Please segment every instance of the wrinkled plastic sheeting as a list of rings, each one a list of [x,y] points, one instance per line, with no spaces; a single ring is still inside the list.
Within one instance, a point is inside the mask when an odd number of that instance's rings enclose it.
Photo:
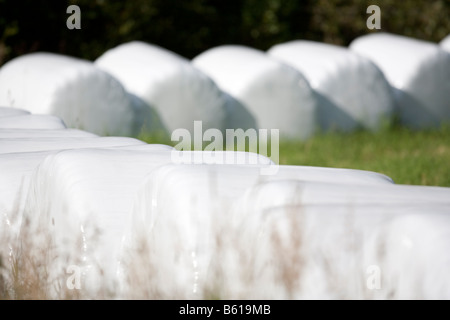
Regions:
[[[235,299],[252,296],[265,299],[308,298],[361,298],[366,294],[370,296],[365,287],[356,288],[344,278],[336,282],[339,286],[334,293],[329,286],[333,281],[328,267],[335,265],[337,276],[348,275],[348,265],[362,272],[351,279],[361,285],[361,276],[366,275],[367,262],[379,263],[382,269],[381,260],[361,260],[360,255],[366,254],[366,246],[362,249],[356,245],[364,245],[358,237],[360,233],[371,241],[383,239],[384,220],[393,218],[398,213],[413,214],[418,207],[425,220],[428,213],[448,213],[450,206],[450,188],[393,185],[385,176],[379,175],[379,183],[369,183],[363,178],[361,183],[338,183],[339,175],[345,177],[352,172],[324,172],[320,170],[315,172],[318,182],[301,169],[295,174],[296,166],[284,171],[282,166],[276,176],[261,176],[257,167],[183,166],[166,165],[152,172],[139,191],[137,201],[134,206],[129,237],[140,245],[147,240],[147,252],[137,251],[139,255],[130,257],[135,267],[132,272],[136,274],[143,273],[142,279],[147,279],[145,272],[152,270],[159,275],[157,279],[153,278],[151,283],[142,283],[144,289],[151,285],[161,289],[159,293],[166,298],[180,293],[180,298],[202,298],[203,289],[217,280],[217,271],[226,276],[224,281],[226,298]],[[301,238],[298,243],[305,244],[308,255],[299,258],[307,264],[304,274],[318,282],[317,288],[307,279],[300,291],[286,289],[286,284],[271,273],[273,290],[261,290],[268,287],[260,283],[265,275],[259,270],[249,270],[250,274],[259,273],[253,287],[243,280],[242,268],[271,266],[277,258],[288,257],[292,252],[282,252],[296,246],[296,217],[292,220],[270,219],[266,226],[276,226],[280,222],[290,233],[283,230],[273,237],[273,233],[260,229],[263,220],[270,218],[271,211],[280,209],[302,216],[308,212],[310,233]],[[386,267],[395,282],[397,263],[400,258],[387,246],[389,253]],[[377,242],[370,253],[378,256],[383,249],[383,243]],[[282,241],[281,247],[269,251],[270,240]],[[403,242],[409,242],[399,235],[394,245],[401,247]],[[395,296],[401,298],[410,293],[404,288]],[[321,216],[317,216],[316,211],[309,213],[310,207],[320,207]],[[391,290],[387,290],[374,297],[389,297]],[[427,256],[426,246],[422,246],[419,255]],[[399,288],[399,284],[389,283],[390,288]],[[364,172],[356,171],[354,179],[359,175],[364,176]],[[418,231],[411,235],[418,239],[421,235]],[[138,262],[142,258],[151,266]],[[133,246],[124,252],[133,253]],[[407,254],[407,248],[402,246],[403,254]],[[412,281],[402,285],[414,286]],[[432,272],[427,273],[427,277],[433,277]],[[140,289],[132,286],[131,291]],[[308,168],[312,174],[315,168]],[[352,253],[352,246],[358,250]],[[395,237],[396,231],[389,234]],[[432,232],[431,226],[427,232]]]
[[[113,138],[107,137],[92,140],[88,138],[76,139],[65,139],[71,134],[83,134],[84,131],[68,129],[62,131],[58,130],[22,130],[26,133],[36,135],[42,132],[50,134],[55,134],[68,133],[59,139],[51,139],[52,145],[50,148],[48,143],[46,147],[40,149],[52,149],[51,151],[39,151],[31,152],[28,148],[27,152],[15,152],[18,150],[8,150],[14,153],[4,153],[0,155],[0,198],[0,212],[2,225],[0,229],[8,233],[11,238],[16,238],[18,234],[23,212],[28,195],[30,180],[33,172],[46,157],[67,149],[77,149],[81,148],[131,150],[137,150],[144,151],[148,153],[160,151],[169,151],[173,149],[169,146],[154,144],[143,144],[135,145],[133,139],[131,146],[128,138]],[[33,145],[39,142],[37,138]],[[0,130],[0,137],[2,137],[2,130]]]
[[[450,55],[437,44],[407,37],[384,33],[376,33],[357,38],[350,45],[351,50],[372,60],[382,71],[390,83],[395,89],[395,95],[399,109],[399,115],[402,123],[412,128],[417,129],[431,127],[436,127],[450,120]]]
[[[144,102],[125,91],[121,83],[107,73],[95,67],[92,62],[71,57],[50,53],[31,53],[16,58],[3,65],[0,71],[0,105],[28,110],[34,114],[49,114],[59,116],[68,127],[86,130],[100,135],[136,136],[144,129],[151,129],[151,125],[154,118],[150,109]]]
[[[378,67],[368,59],[357,54],[343,47],[312,41],[298,40],[276,45],[268,50],[269,55],[291,66],[303,74],[322,99],[319,110],[319,120],[322,130],[327,131],[332,129],[350,131],[360,128],[372,130],[377,130],[391,121],[395,110],[395,103],[393,95],[393,90]]]
[[[228,294],[232,297],[251,297],[265,299],[411,299],[449,299],[448,285],[450,280],[448,276],[450,233],[449,206],[435,203],[412,204],[360,204],[351,206],[339,204],[330,205],[297,205],[287,202],[283,204],[260,206],[247,217],[235,234],[238,244],[237,253],[221,256],[220,263],[227,266]],[[259,275],[254,281],[254,286],[243,285],[239,277],[245,267],[250,268],[249,272],[257,270]],[[254,265],[243,265],[241,256],[247,256]],[[285,277],[280,277],[280,270],[285,271]]]
[[[55,130],[60,129],[65,129],[66,127],[65,123],[58,117],[50,115],[48,115],[24,114],[26,115],[20,115],[4,117],[0,117],[0,129],[51,129]]]
[[[152,208],[156,208],[153,203],[158,203],[158,210],[177,212],[189,208],[189,199],[194,198],[203,199],[201,206],[211,202],[215,202],[228,195],[232,196],[225,201],[235,202],[237,196],[241,196],[244,191],[266,181],[291,180],[301,182],[308,186],[314,182],[319,186],[335,184],[335,190],[343,189],[342,194],[350,194],[360,186],[373,186],[380,189],[394,185],[393,180],[385,175],[374,172],[361,170],[299,166],[289,166],[279,165],[276,173],[272,175],[263,175],[261,169],[268,165],[269,158],[247,159],[245,166],[240,163],[234,162],[232,166],[224,166],[217,162],[206,164],[209,160],[203,159],[195,165],[190,165],[188,161],[175,163],[162,167],[151,174],[142,186],[135,204],[136,221],[144,220],[152,221],[156,218],[152,212]],[[176,202],[168,202],[167,206],[171,208],[174,206],[179,209],[173,210],[165,207],[164,202],[153,197],[154,195],[171,198],[175,193],[179,194]],[[268,196],[266,200],[270,202],[279,192],[275,192],[272,196]],[[142,221],[136,225],[144,225]],[[196,161],[195,155],[191,160]],[[346,201],[346,197],[340,201]]]
[[[318,104],[317,98],[304,76],[297,71],[269,57],[265,53],[255,49],[242,46],[227,45],[210,49],[202,53],[193,59],[193,64],[212,78],[219,86],[223,90],[240,102],[256,120],[256,124],[259,129],[280,129],[280,137],[286,137],[300,139],[305,139],[311,136],[317,128],[317,120],[316,115]]]
[[[0,129],[0,164],[0,211],[2,224],[5,224],[14,238],[18,231],[26,199],[28,195],[30,178],[33,171],[46,157],[61,150],[87,148],[113,148],[147,146],[145,143],[135,139],[123,137],[80,137],[76,135],[71,137],[67,134],[60,137],[44,137],[38,138],[34,136],[30,139],[29,134],[32,132],[40,133],[49,131],[54,133],[61,130],[33,130],[31,131],[23,129],[23,133],[28,133],[27,137],[3,137]],[[66,129],[64,133],[70,133],[74,131],[78,134],[85,133],[82,131]],[[148,151],[152,148],[147,147]],[[14,130],[19,132],[22,130]]]
[[[156,110],[161,119],[164,126],[170,132],[179,128],[183,128],[193,132],[193,121],[198,120],[203,121],[204,128],[212,128],[223,129],[226,113],[226,108],[230,101],[218,88],[210,78],[192,66],[188,60],[172,52],[158,46],[138,41],[134,41],[117,46],[107,51],[95,61],[96,65],[114,76],[122,82],[126,89],[140,98]]]
[[[355,185],[365,188],[371,186],[388,187],[393,185],[392,180],[386,176],[372,172],[344,169],[308,167],[281,166],[275,175],[261,175],[261,164],[244,166],[194,165],[166,165],[152,172],[141,186],[134,204],[126,244],[130,246],[125,252],[133,252],[133,245],[147,243],[149,249],[146,253],[138,252],[155,264],[150,267],[159,269],[160,276],[153,285],[162,289],[161,294],[168,297],[181,290],[181,298],[199,298],[203,292],[199,289],[205,284],[206,269],[211,257],[210,245],[216,241],[215,232],[229,225],[240,225],[248,212],[253,212],[253,207],[260,208],[257,202],[248,203],[248,208],[236,213],[237,206],[242,202],[241,198],[252,192],[251,189],[268,181],[279,181],[292,180],[309,184],[305,181],[322,181],[322,185],[329,185],[323,182],[335,182],[338,190]],[[264,204],[269,203],[274,206],[284,203],[283,189],[278,190],[274,188],[271,194],[265,194],[266,198],[257,200]],[[132,272],[136,274],[145,273],[148,269],[142,268],[142,264],[136,263]],[[140,259],[132,255],[131,262]],[[224,237],[228,234],[224,228]],[[151,284],[143,284],[144,288]],[[134,286],[130,291],[137,290]],[[302,192],[298,190],[300,197]]]
[[[122,240],[126,228],[129,224],[128,216],[132,207],[133,200],[140,185],[151,171],[161,166],[172,162],[178,151],[156,149],[143,151],[129,150],[84,149],[64,151],[46,157],[36,169],[32,176],[23,221],[29,221],[31,231],[44,230],[58,245],[55,254],[62,258],[55,260],[55,270],[62,270],[66,264],[74,264],[78,261],[83,261],[81,267],[85,268],[88,290],[94,290],[103,283],[115,287],[120,279],[118,275]],[[193,163],[199,151],[185,152],[190,155]],[[220,152],[226,160],[227,152]],[[246,158],[259,157],[254,154]]]

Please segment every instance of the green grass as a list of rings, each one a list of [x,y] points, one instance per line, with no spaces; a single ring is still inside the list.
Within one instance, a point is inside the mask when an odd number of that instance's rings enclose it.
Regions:
[[[280,143],[280,164],[307,165],[329,167],[349,168],[374,171],[388,175],[398,184],[409,184],[443,186],[450,187],[450,126],[444,126],[440,129],[413,131],[402,127],[396,126],[377,133],[363,131],[347,134],[340,133],[320,134],[305,142],[284,141]]]
[[[367,170],[382,173],[389,176],[398,184],[408,184],[442,186],[450,187],[450,125],[442,126],[441,128],[415,131],[397,125],[377,132],[360,131],[349,133],[335,133],[319,134],[306,141],[280,141],[280,164],[293,165],[301,165],[344,168]],[[175,145],[169,138],[161,139],[149,137],[141,137],[139,138],[150,143],[161,143]]]

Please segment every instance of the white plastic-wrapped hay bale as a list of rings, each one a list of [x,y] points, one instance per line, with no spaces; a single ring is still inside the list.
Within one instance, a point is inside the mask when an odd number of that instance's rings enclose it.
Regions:
[[[443,49],[449,52],[450,52],[450,35],[447,36],[443,39],[441,40],[440,45]]]
[[[0,139],[21,138],[65,138],[69,137],[74,138],[74,137],[85,138],[89,138],[98,137],[94,134],[89,132],[76,129],[49,130],[41,129],[0,129]]]
[[[435,204],[413,205],[390,205],[382,204],[349,206],[323,206],[293,205],[286,203],[256,209],[233,235],[238,243],[237,247],[228,249],[229,255],[221,255],[220,264],[228,266],[224,283],[228,284],[225,298],[251,297],[257,299],[448,299],[450,279],[446,271],[450,262],[448,251],[450,243],[450,221],[448,215],[450,207]],[[246,283],[241,279],[247,267],[246,273],[258,272],[259,276]],[[252,263],[241,264],[243,255]],[[213,277],[207,281],[214,281]]]
[[[284,253],[280,253],[277,237],[283,238],[282,249],[286,251],[299,250],[301,265],[291,266],[303,270],[298,275],[295,298],[333,299],[437,299],[448,298],[450,293],[446,288],[450,279],[444,272],[450,262],[450,256],[445,248],[450,245],[450,221],[448,217],[450,206],[448,199],[449,188],[435,188],[387,185],[384,191],[370,186],[360,186],[366,192],[356,192],[350,188],[349,192],[334,191],[334,200],[326,185],[317,190],[317,201],[308,190],[308,186],[300,187],[291,182],[270,182],[259,186],[246,193],[237,207],[236,215],[248,215],[242,233],[247,233],[257,226],[265,225],[263,230],[259,229],[258,233],[267,235],[265,241],[259,238],[259,253],[263,253],[266,262],[274,258],[283,258]],[[286,288],[278,287],[278,298],[285,298]],[[374,289],[373,273],[378,271],[378,287]],[[273,198],[269,201],[265,200],[270,194]],[[275,238],[271,231],[277,231]]]
[[[0,154],[23,152],[33,152],[42,151],[61,150],[85,148],[102,148],[119,147],[145,145],[145,142],[137,139],[124,137],[85,137],[87,138],[73,137],[58,138],[52,137],[43,137],[41,138],[16,138],[0,139]]]
[[[9,226],[11,235],[17,235],[18,231],[18,225],[20,223],[25,201],[28,191],[29,178],[32,172],[39,164],[51,152],[41,152],[18,153],[4,154],[0,155],[0,195],[0,212],[2,219],[2,227]]]
[[[245,163],[239,163],[235,157],[227,162],[228,157],[216,158],[205,157],[198,159],[194,156],[189,158],[192,164],[187,161],[180,161],[180,156],[172,156],[172,163],[154,171],[146,180],[141,189],[134,205],[134,212],[137,225],[143,225],[143,219],[150,223],[155,219],[151,209],[156,209],[153,203],[158,203],[158,209],[170,212],[177,212],[189,206],[189,200],[185,202],[181,199],[188,199],[192,197],[205,199],[202,203],[216,202],[213,192],[219,199],[223,196],[232,195],[227,201],[235,202],[238,196],[242,196],[243,192],[260,184],[277,181],[292,181],[306,186],[311,189],[316,185],[319,191],[322,186],[331,186],[326,189],[346,195],[339,201],[348,201],[347,195],[357,191],[360,185],[369,188],[373,186],[375,190],[388,188],[394,185],[392,179],[382,174],[369,171],[347,169],[301,166],[289,166],[279,165],[276,173],[271,175],[263,175],[260,169],[265,166],[274,164],[267,163],[268,159],[264,157],[256,159],[247,158]],[[164,205],[162,200],[154,199],[154,195],[169,198],[179,193],[178,202],[167,202],[168,208]],[[411,188],[412,192],[420,193],[421,189]],[[274,197],[267,195],[267,201],[272,201]],[[436,188],[445,194],[445,189]],[[222,166],[227,163],[234,165]],[[359,193],[366,194],[366,190]],[[263,198],[260,203],[264,203]],[[216,159],[213,163],[212,159]],[[148,197],[151,193],[152,197]]]
[[[143,130],[152,130],[156,117],[148,106],[138,98],[127,93],[120,82],[107,73],[95,67],[93,63],[88,61],[66,56],[49,53],[33,53],[18,57],[3,65],[0,71],[0,104],[5,106],[25,109],[35,114],[51,114],[60,117],[68,127],[83,129],[101,135],[136,136]]]
[[[395,104],[392,89],[382,73],[375,64],[368,59],[357,54],[343,47],[318,42],[302,40],[298,40],[276,45],[268,50],[269,55],[293,67],[302,73],[317,92],[330,102],[329,104],[323,103],[319,109],[319,119],[322,130],[337,129],[349,131],[361,127],[368,129],[375,130],[391,120],[394,113]]]
[[[67,149],[77,149],[82,148],[130,150],[137,150],[144,151],[148,153],[162,151],[171,151],[172,147],[158,144],[135,144],[137,140],[125,138],[112,138],[108,137],[95,139],[91,139],[88,136],[83,139],[69,139],[65,136],[57,139],[46,140],[47,144],[43,147],[37,149],[35,145],[39,143],[39,139],[33,139],[29,141],[34,150],[38,149],[47,151],[32,151],[28,148],[16,149],[11,149],[1,145],[0,150],[9,152],[0,154],[0,198],[0,215],[2,217],[2,223],[6,223],[9,227],[15,236],[17,233],[17,227],[12,227],[20,223],[23,210],[28,193],[28,189],[31,175],[34,169],[48,156]],[[33,131],[22,130],[27,134],[39,135],[41,132],[45,133],[62,133],[57,131],[49,130],[31,130]],[[84,131],[67,129],[61,132],[74,134],[83,134]],[[25,141],[19,140],[15,140],[15,142],[25,144]],[[0,129],[0,137],[3,137],[3,133]]]
[[[134,217],[136,225],[145,225],[144,220],[151,225],[156,216],[152,210],[161,210],[169,212],[177,212],[189,207],[191,198],[204,199],[201,205],[207,207],[209,203],[214,203],[225,197],[225,202],[234,202],[248,189],[266,182],[283,180],[293,181],[307,185],[318,185],[319,190],[322,185],[331,185],[332,191],[351,189],[351,191],[340,191],[345,195],[350,194],[360,186],[388,187],[394,185],[392,179],[382,174],[368,171],[347,169],[313,167],[303,166],[278,166],[277,173],[270,175],[263,175],[261,169],[266,166],[275,164],[268,164],[269,159],[260,156],[256,159],[246,158],[245,163],[239,162],[234,158],[230,161],[228,157],[204,157],[199,159],[194,156],[186,159],[192,161],[180,161],[178,156],[172,156],[172,163],[154,171],[146,180],[139,192],[134,205]],[[154,197],[166,197],[170,200],[175,194],[179,194],[176,202],[169,202],[165,205],[163,199],[155,199]],[[273,201],[273,196],[267,195],[267,201]],[[261,203],[264,203],[264,199],[260,199]],[[220,164],[233,164],[226,166]],[[194,151],[189,153],[195,155]],[[287,197],[291,193],[286,193]],[[156,208],[155,203],[159,203]]]
[[[396,90],[395,95],[402,123],[412,128],[419,128],[434,127],[450,120],[450,55],[437,44],[420,40],[397,35],[382,33],[376,33],[357,38],[350,45],[351,50],[372,60],[383,72],[390,83]]]
[[[24,115],[29,114],[29,112],[25,110],[8,107],[0,107],[0,117],[15,116],[20,115]]]
[[[239,296],[233,296],[234,290],[240,291],[239,285],[245,286],[243,267],[249,264],[254,266],[255,260],[246,251],[256,254],[268,249],[261,242],[261,235],[246,228],[251,221],[252,216],[266,217],[272,208],[284,208],[289,212],[291,208],[297,206],[297,212],[303,213],[310,206],[323,206],[323,211],[330,215],[345,212],[336,220],[320,221],[329,227],[328,231],[339,230],[347,237],[353,229],[353,218],[361,211],[354,208],[373,206],[388,207],[394,211],[413,212],[402,207],[422,206],[429,211],[436,207],[450,208],[450,188],[442,188],[407,186],[396,186],[381,176],[379,184],[347,184],[315,182],[313,178],[301,180],[301,173],[296,178],[291,169],[283,173],[283,166],[275,176],[261,176],[256,167],[222,166],[181,166],[167,165],[156,170],[150,175],[140,191],[134,209],[132,235],[138,238],[137,242],[142,250],[128,259],[133,263],[132,272],[142,287],[134,286],[129,290],[138,295],[150,287],[157,288],[158,297],[167,297],[175,295],[179,298],[201,298],[205,290],[216,288],[217,272],[221,272],[219,278],[225,275],[223,286],[230,286],[233,290],[224,289],[225,298],[238,299],[250,296],[245,292]],[[257,286],[263,275],[260,270],[251,270],[246,275],[259,274],[252,292],[259,298],[289,299],[289,291],[264,290]],[[320,224],[314,224],[316,240],[330,239],[328,232],[320,233]],[[363,221],[366,227],[374,227],[373,220]],[[151,270],[159,276],[152,279],[146,270]],[[234,255],[234,264],[228,264],[229,255]],[[330,170],[328,180],[332,181],[336,178]],[[366,215],[370,218],[378,211],[372,210]],[[326,297],[318,290],[315,297]],[[340,262],[334,256],[330,262]],[[221,261],[216,271],[214,263]],[[316,252],[316,257],[320,258],[321,252]],[[125,252],[133,253],[133,247]],[[324,247],[334,243],[330,240]],[[283,250],[278,250],[279,254],[284,255]],[[298,292],[291,292],[296,298]],[[271,265],[273,258],[270,263],[256,265]],[[349,258],[359,258],[356,254]],[[342,230],[346,227],[352,230]],[[252,252],[251,248],[258,249]],[[336,223],[336,228],[331,227]]]
[[[280,129],[280,136],[301,139],[305,139],[311,136],[317,128],[316,114],[318,102],[316,96],[306,80],[299,72],[269,57],[263,52],[248,47],[227,45],[210,49],[202,53],[193,59],[193,64],[210,76],[224,91],[228,93],[241,103],[255,118],[258,128],[265,129]]]
[[[127,90],[139,97],[155,108],[169,132],[179,128],[185,128],[192,132],[194,120],[201,120],[205,128],[223,129],[226,113],[225,107],[229,100],[217,87],[212,80],[192,66],[188,60],[174,53],[160,47],[142,42],[134,41],[117,46],[107,51],[95,61],[96,65],[114,76],[122,82]]]
[[[29,181],[31,173],[45,157],[62,150],[85,148],[114,148],[146,146],[150,151],[150,147],[143,142],[132,138],[116,137],[93,137],[87,136],[83,137],[77,136],[67,137],[48,137],[38,138],[34,136],[30,139],[29,135],[20,137],[3,137],[0,129],[0,163],[0,207],[0,215],[8,221],[12,221],[12,215],[20,214],[14,219],[20,221],[20,218],[28,192]],[[77,133],[83,133],[83,131],[73,130]],[[45,132],[53,130],[42,130]],[[67,128],[67,132],[72,131]],[[23,133],[27,133],[26,129]],[[38,135],[41,130],[38,130]]]
[[[251,188],[267,181],[277,180],[328,181],[341,182],[341,188],[358,182],[362,185],[392,185],[392,180],[376,173],[354,170],[280,166],[276,175],[261,175],[260,164],[243,166],[235,165],[230,166],[210,165],[167,165],[157,169],[150,174],[140,189],[134,205],[129,228],[129,247],[126,251],[131,257],[122,261],[133,261],[133,265],[124,270],[137,276],[142,287],[132,286],[129,293],[138,295],[149,286],[157,286],[160,297],[197,298],[201,297],[203,285],[207,284],[205,276],[211,253],[210,247],[215,232],[231,223],[232,225],[239,224],[246,215],[241,213],[235,214],[235,208],[240,203],[239,199]],[[275,205],[279,202],[280,194],[275,191],[273,195],[266,194],[266,199],[261,203],[269,202]],[[148,251],[139,251],[138,257],[133,255],[136,244],[146,243]],[[159,278],[149,278],[146,270],[157,270]],[[137,263],[141,258],[152,265],[148,268],[141,268],[145,263]]]
[[[0,129],[51,129],[55,130],[60,129],[65,129],[66,127],[65,123],[58,117],[50,115],[44,115],[27,114],[23,115],[20,115],[4,117],[0,117]]]
[[[126,150],[86,149],[63,151],[49,156],[41,163],[32,176],[24,220],[31,223],[31,232],[38,230],[47,230],[46,235],[50,235],[57,245],[55,249],[59,258],[54,261],[58,267],[82,261],[81,267],[85,267],[87,290],[97,290],[101,285],[114,286],[120,278],[117,274],[122,240],[135,194],[148,173],[160,166],[172,162],[172,150]],[[191,155],[192,163],[199,152],[185,152]],[[224,157],[227,152],[222,152]],[[79,240],[83,245],[79,246]]]

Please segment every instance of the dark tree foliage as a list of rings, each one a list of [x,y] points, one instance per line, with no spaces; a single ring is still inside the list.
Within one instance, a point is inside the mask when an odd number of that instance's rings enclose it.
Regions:
[[[368,15],[365,9],[373,3],[381,7],[382,31],[390,32],[437,42],[450,33],[450,0],[405,0],[401,1],[387,0],[378,1],[348,0],[194,0],[187,1],[175,0],[143,0],[121,1],[97,0],[0,0],[0,65],[17,56],[34,51],[50,51],[93,60],[109,48],[128,41],[140,40],[159,45],[190,59],[209,48],[223,44],[241,44],[264,50],[275,44],[295,39],[306,39],[343,45],[347,45],[356,37],[373,31],[367,29],[366,22]],[[81,30],[69,30],[66,26],[66,21],[69,16],[65,11],[70,4],[77,4],[81,10]]]

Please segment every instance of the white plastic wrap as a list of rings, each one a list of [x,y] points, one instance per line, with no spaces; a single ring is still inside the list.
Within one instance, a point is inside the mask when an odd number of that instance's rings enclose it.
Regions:
[[[207,76],[193,67],[188,60],[174,53],[155,45],[134,41],[117,46],[107,51],[95,61],[96,65],[114,76],[121,81],[127,90],[142,99],[155,109],[161,118],[162,122],[169,132],[179,128],[185,128],[192,132],[194,120],[202,120],[204,128],[212,128],[223,129],[226,113],[226,104],[230,102],[227,98]]]
[[[448,215],[450,206],[430,203],[410,205],[381,204],[341,205],[325,206],[294,205],[288,203],[259,207],[237,228],[238,246],[231,247],[237,252],[219,256],[221,265],[227,265],[227,289],[224,293],[234,298],[247,297],[258,299],[408,299],[449,299],[448,287],[450,280],[447,274],[450,257],[447,249],[450,244],[450,221]],[[243,270],[247,269],[247,273],[258,272],[259,276],[249,284],[242,281]],[[246,255],[247,260],[238,259]],[[214,281],[213,276],[207,281]]]
[[[298,239],[296,251],[302,258],[300,281],[293,298],[332,299],[445,299],[449,297],[447,287],[450,280],[444,273],[450,261],[450,257],[444,248],[450,244],[450,220],[447,215],[450,211],[449,188],[406,186],[349,186],[341,189],[335,185],[301,184],[290,182],[271,182],[259,185],[246,193],[237,206],[236,215],[242,214],[248,216],[242,231],[264,226],[265,240],[258,244],[266,262],[272,259],[283,259],[283,254],[277,255],[276,248],[266,249],[275,244],[272,231],[277,231],[289,250]],[[378,288],[370,287],[371,272],[378,270],[380,279]],[[286,298],[286,288],[278,287],[280,298]]]
[[[24,221],[28,221],[32,232],[43,229],[45,235],[50,235],[57,245],[55,249],[59,258],[55,260],[53,272],[73,264],[85,268],[86,290],[94,290],[103,284],[114,286],[120,279],[117,274],[120,260],[121,247],[125,229],[129,224],[128,216],[132,207],[133,200],[140,185],[151,171],[160,166],[173,162],[174,155],[180,151],[164,150],[121,150],[91,149],[62,151],[47,157],[35,171],[31,179]],[[196,155],[203,152],[185,152],[191,156],[192,164],[197,159]],[[249,154],[245,159],[260,158],[254,154]],[[228,152],[219,152],[225,159]],[[214,160],[221,162],[222,157],[218,156]]]
[[[312,86],[329,104],[323,103],[319,109],[319,117],[322,129],[326,131],[332,129],[350,131],[360,127],[372,130],[378,129],[383,125],[391,120],[394,113],[395,105],[392,88],[376,65],[369,60],[343,47],[318,42],[302,40],[297,40],[276,45],[268,50],[269,55],[291,66],[303,74]]]
[[[135,140],[131,138],[131,145],[128,138],[112,138],[108,137],[96,139],[85,138],[81,139],[66,139],[67,135],[58,139],[53,138],[50,140],[46,139],[47,143],[46,147],[39,149],[52,150],[50,151],[39,151],[31,152],[29,148],[26,149],[27,152],[18,152],[17,148],[13,150],[0,147],[0,150],[14,152],[0,154],[0,212],[1,222],[0,230],[7,230],[1,228],[8,228],[10,234],[14,239],[18,234],[18,230],[22,219],[22,215],[26,200],[28,196],[30,178],[33,172],[46,157],[66,149],[90,148],[99,149],[138,150],[145,151],[149,156],[152,152],[167,151],[173,150],[170,146],[154,144],[134,144]],[[35,130],[36,134],[43,132],[62,134],[61,132],[50,130]],[[62,133],[85,133],[82,131],[67,129]],[[40,143],[38,138],[28,141],[36,149],[35,144]],[[24,133],[30,134],[30,130],[24,130]],[[0,130],[0,137],[2,137],[2,130]],[[25,142],[20,140],[18,144]]]
[[[413,287],[419,273],[400,284],[393,282],[386,284],[385,291],[374,293],[363,287],[354,287],[352,281],[358,280],[358,285],[365,284],[367,267],[378,262],[383,271],[382,259],[372,260],[384,243],[371,243],[379,235],[383,235],[386,220],[390,221],[398,214],[422,214],[427,221],[426,214],[448,213],[450,209],[450,188],[395,185],[383,176],[367,176],[375,179],[368,183],[364,172],[355,172],[352,181],[337,183],[341,177],[348,177],[352,172],[316,171],[317,182],[314,181],[314,167],[308,175],[301,169],[295,174],[295,166],[285,171],[281,166],[277,175],[260,176],[256,167],[222,166],[184,166],[166,165],[149,175],[139,192],[133,210],[130,239],[131,248],[125,253],[134,253],[133,242],[148,251],[138,251],[139,255],[125,255],[132,263],[132,274],[141,274],[142,288],[132,287],[130,291],[144,289],[152,285],[161,297],[198,298],[204,294],[203,289],[211,285],[213,290],[218,278],[216,272],[221,272],[226,276],[222,280],[224,298],[239,299],[246,297],[268,299],[305,298],[362,298],[366,296],[378,298],[388,298],[392,288],[404,291],[395,294],[396,298],[409,297],[415,294],[433,298],[432,293],[424,291],[407,292],[408,288]],[[299,239],[294,236],[297,225],[289,221],[270,218],[270,210],[284,210],[288,214],[308,215],[308,234],[299,241],[301,245],[306,244],[307,256],[301,256],[307,268],[298,272],[306,275],[305,285],[291,292],[279,277],[268,284],[262,269],[272,277],[273,269],[264,270],[264,266],[271,266],[277,257],[290,257],[291,252],[284,253],[281,249],[290,250]],[[395,278],[396,262],[406,266],[408,262],[395,254],[407,252],[397,228],[388,235],[398,238],[391,244],[399,248],[390,250],[386,270]],[[270,251],[266,241],[274,240],[267,232],[268,238],[258,229],[266,218],[270,220],[266,225],[278,227],[278,222],[291,233],[283,231],[278,235],[284,243],[278,250]],[[255,268],[247,272],[258,275],[250,286],[245,277],[245,267]],[[427,253],[426,246],[421,246],[418,254],[429,259],[438,251]],[[349,267],[358,268],[359,274],[347,274]],[[354,253],[350,247],[347,253],[345,245],[357,246]],[[159,277],[150,277],[146,270],[151,270]],[[409,235],[419,239],[420,230]],[[425,277],[434,278],[433,271],[428,271]],[[336,269],[333,274],[328,268],[334,265]],[[367,261],[358,255],[368,254]],[[333,275],[341,277],[335,284]],[[442,271],[446,265],[441,263],[438,267]],[[367,245],[359,240],[369,241],[367,247],[358,247]],[[356,182],[359,175],[362,179],[360,183]],[[426,232],[432,233],[431,226]],[[338,286],[330,288],[333,283]],[[320,213],[323,219],[316,216]]]
[[[317,98],[306,79],[297,71],[269,57],[263,52],[248,47],[227,45],[210,49],[202,53],[193,59],[193,64],[212,78],[219,86],[223,90],[240,102],[254,117],[259,129],[280,129],[280,136],[301,139],[305,139],[311,136],[317,128],[317,120],[316,115],[318,103]]]
[[[25,109],[34,114],[50,114],[58,116],[65,122],[68,127],[83,129],[101,135],[137,136],[143,130],[151,130],[155,118],[148,106],[139,99],[127,93],[120,82],[107,73],[95,67],[93,63],[85,60],[49,53],[33,53],[18,57],[3,65],[0,71],[0,105]]]
[[[210,258],[209,246],[215,231],[220,230],[224,223],[240,223],[247,213],[267,203],[275,206],[282,203],[284,189],[275,189],[264,198],[248,203],[248,208],[236,213],[236,206],[240,205],[242,197],[252,190],[251,188],[267,181],[312,181],[335,182],[338,189],[345,189],[356,184],[355,189],[376,186],[392,186],[392,180],[383,175],[364,171],[326,168],[280,166],[276,175],[261,175],[258,165],[253,166],[185,165],[166,165],[152,172],[143,184],[139,191],[133,207],[128,235],[130,248],[124,253],[133,253],[135,243],[146,243],[149,249],[138,259],[149,259],[152,268],[157,268],[159,277],[150,283],[145,282],[141,289],[152,284],[160,289],[162,297],[169,297],[178,293],[180,298],[199,298],[203,292],[199,289],[205,284],[205,268]],[[144,274],[142,279],[146,280],[146,268],[137,263],[132,266],[133,274]],[[125,254],[124,261],[135,261],[136,257]],[[139,289],[132,287],[131,291]],[[292,194],[287,192],[286,197]]]
[[[351,50],[372,60],[383,72],[390,83],[396,90],[396,98],[402,123],[412,128],[418,128],[435,127],[450,120],[450,55],[437,44],[420,40],[397,35],[382,33],[375,33],[357,38],[350,45]]]

